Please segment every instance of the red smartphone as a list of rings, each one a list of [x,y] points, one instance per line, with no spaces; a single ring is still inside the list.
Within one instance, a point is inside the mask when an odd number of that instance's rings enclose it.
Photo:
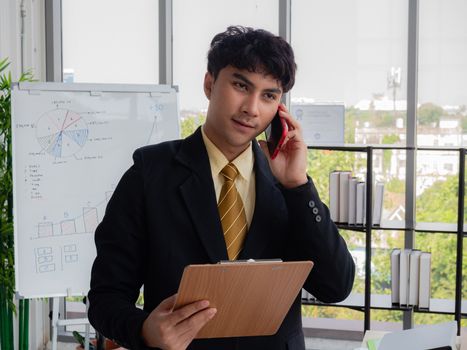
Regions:
[[[266,129],[265,131],[267,143],[271,159],[275,158],[279,152],[280,149],[283,144],[288,131],[288,127],[285,119],[279,116],[279,108],[271,123]]]

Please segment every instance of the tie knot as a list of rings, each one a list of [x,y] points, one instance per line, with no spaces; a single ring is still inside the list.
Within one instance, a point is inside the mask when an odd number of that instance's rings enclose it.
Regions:
[[[238,170],[233,163],[229,163],[222,169],[221,173],[225,178],[227,180],[234,181],[238,174],[239,174]]]

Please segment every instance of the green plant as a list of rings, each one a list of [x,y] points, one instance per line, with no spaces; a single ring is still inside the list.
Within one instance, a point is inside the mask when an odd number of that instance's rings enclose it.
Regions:
[[[0,265],[0,346],[2,350],[13,349],[13,316],[16,312],[13,295],[15,287],[14,268],[13,212],[13,208],[12,159],[11,111],[11,91],[12,81],[11,72],[5,72],[9,65],[8,58],[0,60]],[[32,75],[31,70],[21,74],[19,81],[32,81]],[[28,308],[28,304],[20,303],[20,309],[25,312]],[[20,332],[24,329],[20,326]]]
[[[432,103],[425,103],[420,106],[418,110],[418,121],[419,125],[428,126],[432,124],[435,126],[439,125],[439,122],[444,112],[443,108]]]

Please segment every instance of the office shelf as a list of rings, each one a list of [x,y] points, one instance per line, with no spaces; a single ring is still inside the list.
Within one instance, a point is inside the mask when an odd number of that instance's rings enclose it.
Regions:
[[[364,301],[364,293],[351,293],[346,299],[341,302],[335,303],[323,303],[315,299],[302,299],[302,303],[305,305],[318,305],[338,307],[346,307],[350,308],[357,309],[364,311],[365,306]],[[410,310],[411,307],[392,305],[391,300],[391,295],[371,294],[371,308],[375,309],[394,310]]]
[[[413,228],[407,227],[405,220],[382,220],[380,226],[373,226],[374,231],[375,230],[410,230]]]
[[[371,229],[374,230],[406,230],[410,229],[406,227],[405,221],[397,220],[390,220],[392,221],[386,220],[387,221],[382,220],[381,225],[372,225]],[[347,230],[360,231],[365,231],[366,229],[366,225],[350,225],[342,223],[336,223],[337,227],[339,228]]]
[[[435,146],[421,146],[417,147],[417,150],[422,151],[454,151],[458,152],[466,148],[459,147],[455,147],[449,146],[451,147]]]
[[[412,150],[415,148],[406,146],[396,145],[379,145],[357,144],[330,144],[328,145],[320,145],[308,146],[308,149],[327,150],[343,151],[358,152],[366,152],[370,148],[376,150],[391,150],[395,149],[400,150]]]
[[[421,222],[416,224],[414,228],[406,225],[405,221],[401,220],[383,220],[380,225],[372,225],[371,230],[398,230],[402,231],[407,230],[413,230],[418,232],[437,233],[448,233],[457,234],[457,224],[453,223],[427,222]],[[339,228],[347,230],[360,231],[366,231],[366,225],[351,225],[340,223],[335,223]],[[467,233],[467,224],[464,224],[463,231],[465,233]]]
[[[434,223],[424,222],[422,223],[417,223],[416,226],[416,231],[421,232],[446,233],[450,233],[457,234],[457,224],[451,223]],[[465,233],[467,229],[467,225],[464,224],[463,230]]]
[[[338,144],[334,145],[310,146],[307,149],[316,150],[323,150],[349,152],[361,152],[366,154],[366,183],[373,183],[373,150],[393,150],[443,152],[447,151],[459,153],[458,201],[457,205],[458,213],[458,223],[422,222],[416,223],[414,227],[409,225],[403,220],[395,221],[383,220],[380,225],[350,225],[343,223],[335,223],[339,229],[361,232],[365,232],[365,293],[353,293],[344,301],[334,304],[327,304],[314,300],[302,299],[303,304],[341,307],[345,307],[364,311],[364,332],[370,328],[370,309],[409,311],[421,313],[445,314],[454,315],[460,330],[460,319],[467,316],[467,301],[462,299],[462,271],[463,249],[463,239],[467,234],[467,225],[464,221],[465,195],[465,170],[466,148],[456,147],[409,147],[397,145],[359,145]],[[395,305],[391,304],[391,295],[371,294],[371,285],[372,231],[391,230],[411,232],[425,232],[430,233],[453,234],[457,236],[455,300],[436,299],[432,298],[429,309],[420,309],[416,307]],[[372,209],[371,205],[373,197],[372,186],[367,186],[366,199],[366,223],[372,223]]]
[[[337,223],[335,223],[336,225],[339,229],[355,231],[361,232],[365,232],[366,231],[366,227],[362,225],[352,225]]]
[[[418,313],[429,313],[454,315],[455,311],[455,301],[453,300],[433,298],[430,299],[430,309],[421,309],[417,307],[394,304],[391,303],[391,295],[385,294],[371,294],[371,309],[387,310],[406,311],[412,310]],[[351,293],[344,301],[337,303],[323,303],[313,299],[302,299],[302,304],[307,305],[332,306],[333,307],[345,307],[364,311],[364,294],[360,293]],[[467,315],[467,300],[462,300],[461,316],[466,317]]]

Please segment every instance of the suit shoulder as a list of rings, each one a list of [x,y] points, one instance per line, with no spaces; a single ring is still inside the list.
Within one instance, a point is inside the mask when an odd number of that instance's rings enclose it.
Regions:
[[[182,140],[175,140],[171,141],[168,141],[157,144],[144,146],[135,150],[133,156],[134,166],[138,168],[143,171],[143,173],[150,173],[156,169],[160,170],[169,166],[173,163],[174,158],[181,146]]]
[[[156,156],[158,157],[177,153],[183,140],[170,140],[172,141],[167,141],[156,144],[144,146],[139,148],[135,150],[134,154],[145,158],[148,157],[152,157]]]

